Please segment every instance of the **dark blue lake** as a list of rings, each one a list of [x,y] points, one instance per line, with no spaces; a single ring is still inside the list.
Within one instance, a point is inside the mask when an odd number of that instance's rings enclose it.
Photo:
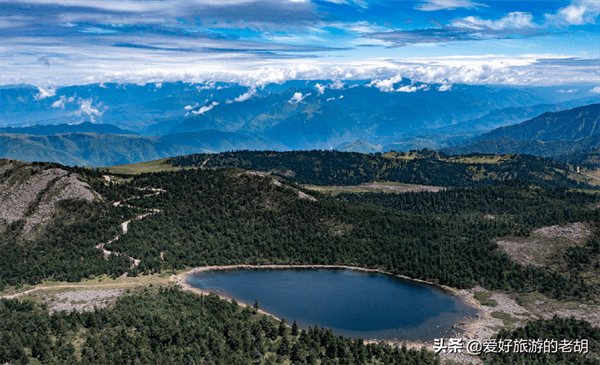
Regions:
[[[382,274],[336,269],[268,269],[246,270],[240,269],[197,273],[189,277],[188,283],[196,288],[213,291],[221,295],[234,298],[240,302],[251,304],[257,299],[261,309],[279,318],[285,318],[290,325],[295,320],[301,328],[317,325],[333,329],[336,334],[352,337],[430,341],[435,338],[451,336],[453,325],[462,320],[475,317],[476,309],[465,304],[460,298],[433,286],[421,284]]]

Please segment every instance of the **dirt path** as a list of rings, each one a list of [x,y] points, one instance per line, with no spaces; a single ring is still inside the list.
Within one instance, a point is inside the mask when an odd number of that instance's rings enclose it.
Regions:
[[[579,173],[582,175],[598,180],[600,180],[600,178],[595,176],[584,173]]]
[[[0,299],[13,299],[25,295],[29,294],[36,291],[50,289],[78,288],[87,288],[87,289],[91,288],[108,287],[120,286],[135,285],[139,285],[138,283],[132,282],[128,282],[124,283],[105,284],[87,285],[69,285],[47,286],[42,286],[31,289],[24,292],[14,294],[10,295],[1,296]]]
[[[143,214],[139,215],[133,219],[126,221],[121,224],[122,230],[123,233],[116,236],[111,240],[107,242],[98,244],[95,247],[103,252],[105,258],[108,258],[112,253],[116,256],[123,255],[129,258],[133,262],[129,269],[131,270],[139,266],[141,260],[123,254],[115,251],[110,251],[105,249],[104,247],[106,244],[110,244],[118,240],[121,236],[126,234],[128,231],[128,224],[133,220],[140,220],[150,215],[154,215],[162,210],[156,209],[145,209],[150,212]],[[147,188],[141,189],[138,190],[148,190],[153,192],[153,193],[141,196],[143,198],[158,195],[167,191],[163,189],[151,188]],[[134,197],[122,201],[113,203],[114,206],[119,206],[127,201],[135,199],[139,199],[141,197]],[[124,278],[127,277],[127,271],[120,277]],[[125,205],[127,207],[134,208],[136,207]]]

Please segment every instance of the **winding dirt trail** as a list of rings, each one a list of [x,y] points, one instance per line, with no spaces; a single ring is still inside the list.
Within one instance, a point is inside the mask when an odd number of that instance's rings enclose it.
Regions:
[[[118,256],[122,255],[128,258],[132,261],[131,270],[139,266],[141,260],[132,257],[119,252],[106,250],[103,246],[117,241],[120,237],[128,232],[128,224],[133,220],[140,220],[148,216],[153,215],[162,211],[159,209],[146,209],[150,212],[139,215],[134,218],[121,223],[122,233],[117,235],[110,241],[101,243],[94,247],[102,251],[105,259],[112,255]],[[39,290],[48,289],[77,288],[91,288],[115,286],[138,285],[134,283],[119,283],[117,284],[101,284],[84,286],[86,285],[69,285],[47,286],[41,286],[19,293],[4,296],[0,296],[0,299],[13,299]],[[153,196],[166,192],[164,189],[148,188],[139,190],[149,190],[153,193],[142,196],[142,198]],[[138,199],[141,197],[134,197],[118,202],[113,203],[114,206],[119,206],[127,201],[134,199]],[[118,278],[127,278],[127,272],[126,272]],[[110,177],[105,174],[105,180],[110,181]],[[125,205],[126,207],[135,208],[134,206]]]
[[[140,265],[141,260],[132,257],[119,252],[106,250],[104,247],[106,244],[110,244],[118,240],[121,236],[126,234],[128,231],[128,224],[133,220],[140,220],[150,215],[154,215],[162,210],[156,209],[145,209],[150,212],[139,215],[133,219],[126,221],[121,224],[122,230],[123,233],[116,236],[111,240],[107,242],[98,244],[95,247],[103,252],[105,258],[107,258],[112,254],[116,256],[123,255],[127,257],[132,261],[132,265],[130,267],[130,271],[136,267]],[[151,194],[143,195],[141,198],[143,198],[158,195],[167,191],[163,189],[151,188],[147,188],[141,189],[138,190],[148,190],[153,192]],[[127,201],[135,199],[139,199],[140,197],[134,197],[118,202],[113,203],[114,206],[120,206]],[[123,278],[127,277],[127,272],[120,276]],[[136,207],[128,205],[123,205],[127,207],[134,208]]]

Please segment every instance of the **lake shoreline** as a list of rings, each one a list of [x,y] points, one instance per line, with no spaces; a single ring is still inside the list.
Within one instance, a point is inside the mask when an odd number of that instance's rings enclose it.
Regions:
[[[274,270],[281,269],[330,269],[351,270],[361,272],[382,274],[412,282],[428,285],[444,291],[460,298],[463,303],[477,310],[477,318],[466,320],[470,328],[480,326],[481,319],[481,315],[485,316],[485,312],[476,300],[466,295],[464,290],[460,291],[447,286],[419,279],[415,279],[402,275],[397,275],[378,269],[371,269],[353,266],[337,265],[254,265],[241,264],[237,265],[211,266],[197,267],[170,278],[185,289],[199,294],[206,295],[213,293],[223,299],[231,301],[233,298],[217,293],[213,291],[200,289],[193,286],[188,283],[189,277],[202,272],[236,270],[242,269],[253,270],[270,269]],[[419,349],[424,346],[430,350],[433,348],[433,341],[428,342],[424,341],[409,341],[377,339],[378,338],[365,339],[365,343],[370,343],[383,341],[393,346],[400,346],[405,345],[410,348],[415,348]],[[451,338],[469,336],[469,330],[462,330],[457,328],[457,332],[466,332],[462,334],[457,333],[456,336],[444,337]],[[259,309],[259,313],[268,315],[280,321],[281,319],[269,313]],[[236,299],[236,301],[242,305],[252,306],[251,303],[245,303]]]

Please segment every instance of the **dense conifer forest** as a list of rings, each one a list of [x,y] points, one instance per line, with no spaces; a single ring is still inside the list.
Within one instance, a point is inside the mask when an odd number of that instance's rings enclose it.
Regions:
[[[542,346],[545,339],[552,339],[557,341],[545,354],[542,347],[541,353],[529,353],[530,349],[526,346],[516,345],[528,351],[517,352],[511,347],[511,351],[505,352],[487,353],[482,355],[485,365],[508,364],[555,365],[599,365],[600,361],[597,357],[585,356],[572,350],[577,340],[588,340],[588,351],[596,356],[600,355],[600,328],[591,326],[587,321],[570,318],[555,317],[549,320],[540,320],[530,321],[523,327],[511,331],[503,329],[495,338],[497,342],[508,339],[511,346],[514,346],[515,341],[526,340],[541,340]],[[562,342],[570,352],[564,351],[560,348]],[[556,349],[555,353],[551,353],[552,349]]]
[[[481,287],[513,293],[539,292],[551,298],[578,300],[598,299],[599,288],[580,274],[598,262],[600,254],[598,233],[584,245],[569,248],[564,258],[567,269],[559,272],[546,267],[524,266],[515,262],[495,244],[496,237],[527,236],[534,228],[577,222],[598,223],[600,196],[552,184],[538,185],[526,180],[514,179],[469,187],[453,187],[442,191],[398,194],[373,193],[328,195],[312,192],[282,178],[232,168],[198,169],[142,174],[107,183],[99,171],[68,167],[103,197],[96,202],[63,201],[49,223],[32,241],[22,238],[23,219],[6,226],[0,238],[0,287],[39,283],[47,279],[74,281],[105,274],[115,277],[127,272],[130,276],[208,265],[261,264],[319,264],[355,266],[379,269],[458,288]],[[427,351],[395,349],[383,344],[375,345],[333,335],[329,330],[316,327],[294,335],[287,329],[249,308],[241,309],[214,296],[200,296],[173,289],[155,288],[122,297],[113,308],[92,312],[49,315],[43,306],[17,300],[0,300],[0,360],[23,365],[30,356],[48,364],[156,363],[239,364],[253,363],[330,364],[438,364],[440,359]],[[574,336],[597,336],[597,328],[590,329],[588,324],[557,320],[529,322],[532,333],[560,327],[558,335],[572,330]],[[140,265],[132,270],[128,257],[111,255],[106,260],[95,246],[121,233],[120,224],[150,209],[161,210],[140,220],[131,220],[127,234],[104,247],[141,260]],[[566,358],[539,359],[539,363],[593,364],[592,360],[573,356]],[[488,364],[518,363],[523,359],[488,355]],[[161,189],[165,192],[146,197],[148,189]],[[501,332],[499,336],[526,336],[522,333]],[[43,169],[57,166],[43,163]]]
[[[502,161],[495,160],[492,155],[487,156],[475,154],[466,156],[466,161],[458,163],[443,153],[429,150],[415,151],[408,153],[401,152],[366,154],[332,151],[314,151],[275,152],[271,151],[247,151],[227,152],[216,154],[201,154],[177,157],[166,160],[168,164],[178,167],[232,167],[269,172],[300,184],[329,185],[356,185],[377,181],[385,181],[451,187],[465,187],[492,184],[495,182],[513,179],[525,179],[536,185],[546,187],[584,187],[588,189],[596,188],[570,178],[568,174],[569,166],[565,163],[546,158],[540,158],[528,155],[506,155]],[[469,157],[483,157],[483,162],[469,163]]]
[[[0,363],[9,362],[16,365],[29,364],[32,357],[44,364],[88,364],[92,365],[111,364],[205,364],[210,365],[280,364],[286,361],[292,364],[359,364],[399,364],[432,365],[440,364],[439,358],[429,351],[394,348],[386,344],[365,344],[362,339],[350,339],[335,335],[329,330],[314,326],[305,331],[297,331],[249,307],[242,308],[234,301],[230,303],[213,295],[201,296],[174,288],[147,288],[136,293],[120,298],[112,309],[98,309],[92,312],[62,312],[51,315],[43,308],[32,303],[0,299]],[[77,350],[73,343],[79,343]]]

